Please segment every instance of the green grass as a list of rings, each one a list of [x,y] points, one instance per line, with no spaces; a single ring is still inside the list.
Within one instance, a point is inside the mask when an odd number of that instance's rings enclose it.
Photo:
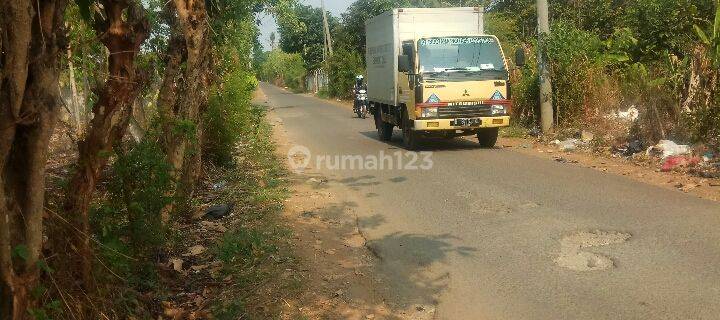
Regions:
[[[501,128],[500,131],[500,135],[501,137],[512,138],[524,138],[528,137],[528,129],[520,125],[516,124],[511,124],[510,126]]]
[[[321,89],[323,90],[319,90],[318,94],[317,92],[317,97],[321,98],[322,99],[328,99],[330,98],[330,94],[328,90],[326,89]]]
[[[261,291],[266,290],[282,295],[290,295],[302,289],[304,283],[297,279],[282,279],[279,275],[283,270],[294,267],[296,261],[288,247],[292,233],[283,223],[280,217],[285,199],[289,196],[286,181],[286,171],[281,160],[275,153],[275,145],[272,139],[272,127],[266,122],[264,109],[256,106],[246,114],[249,119],[244,119],[243,131],[235,155],[235,163],[233,169],[222,169],[215,179],[226,181],[227,185],[220,195],[223,200],[236,203],[236,220],[222,238],[216,244],[214,250],[217,259],[223,263],[223,277],[231,276],[234,284],[226,287],[222,295],[224,299],[218,299],[212,309],[215,319],[258,319],[275,318],[279,313],[279,306],[267,305],[275,300],[262,295]]]

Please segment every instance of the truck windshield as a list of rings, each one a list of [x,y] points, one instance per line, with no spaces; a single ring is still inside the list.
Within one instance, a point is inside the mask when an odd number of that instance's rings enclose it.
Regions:
[[[496,79],[507,78],[507,70],[497,41],[494,37],[482,36],[476,37],[449,37],[420,39],[418,43],[419,73],[429,76],[448,76],[452,73],[466,77],[476,77]]]

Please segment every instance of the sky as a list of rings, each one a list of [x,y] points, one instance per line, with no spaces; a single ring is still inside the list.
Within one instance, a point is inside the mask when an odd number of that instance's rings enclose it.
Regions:
[[[260,29],[260,41],[266,50],[270,49],[269,39],[270,35],[273,31],[277,32],[277,25],[274,18],[270,15],[263,13],[258,17],[261,22]],[[325,0],[326,10],[330,12],[333,16],[340,17],[340,14],[344,12],[355,0]],[[316,7],[321,7],[321,0],[299,0],[300,3]],[[279,35],[276,36],[279,40]]]

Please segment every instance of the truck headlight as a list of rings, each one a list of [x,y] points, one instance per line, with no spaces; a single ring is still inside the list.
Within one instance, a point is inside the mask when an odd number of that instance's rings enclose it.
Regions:
[[[438,115],[438,108],[436,107],[429,107],[427,108],[421,108],[421,118],[436,118]]]
[[[506,107],[503,105],[492,105],[491,108],[491,114],[494,115],[505,115],[507,112]]]

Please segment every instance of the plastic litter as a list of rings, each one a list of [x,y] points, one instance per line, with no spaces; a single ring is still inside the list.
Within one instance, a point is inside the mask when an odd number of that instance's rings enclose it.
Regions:
[[[536,126],[534,127],[528,131],[528,135],[534,137],[538,137],[542,135],[542,130],[538,127]]]
[[[622,111],[614,112],[606,116],[606,118],[611,119],[617,119],[626,121],[631,122],[635,122],[639,117],[639,110],[634,106],[630,106],[626,111]]]
[[[563,152],[570,152],[576,150],[580,141],[577,139],[570,139],[562,141],[557,140],[553,141],[553,144],[557,145],[560,151]]]
[[[211,207],[207,209],[205,215],[203,216],[207,219],[216,219],[214,220],[220,219],[230,214],[234,206],[234,202],[229,204],[225,204],[217,205]]]
[[[703,156],[703,160],[706,162],[713,160],[714,156],[713,152],[706,152]]]
[[[643,144],[640,140],[635,140],[628,143],[625,143],[621,145],[613,147],[614,154],[629,157],[644,151],[645,150]]]
[[[668,140],[661,140],[657,145],[648,149],[648,156],[650,156],[652,152],[656,151],[662,153],[662,160],[672,156],[687,155],[691,153],[691,148],[687,145],[679,145],[672,141]]]
[[[621,111],[617,113],[618,117],[618,118],[631,121],[633,122],[637,120],[639,117],[639,110],[633,106],[629,108],[628,107],[627,111]]]
[[[212,185],[212,188],[215,190],[217,190],[225,188],[227,185],[227,181],[223,180]]]
[[[595,137],[593,133],[588,131],[583,130],[580,135],[582,141],[586,143],[588,143],[595,139],[593,138]]]
[[[695,166],[701,163],[702,159],[698,157],[682,156],[670,156],[665,159],[661,168],[661,172],[668,172],[678,168],[690,167]]]

